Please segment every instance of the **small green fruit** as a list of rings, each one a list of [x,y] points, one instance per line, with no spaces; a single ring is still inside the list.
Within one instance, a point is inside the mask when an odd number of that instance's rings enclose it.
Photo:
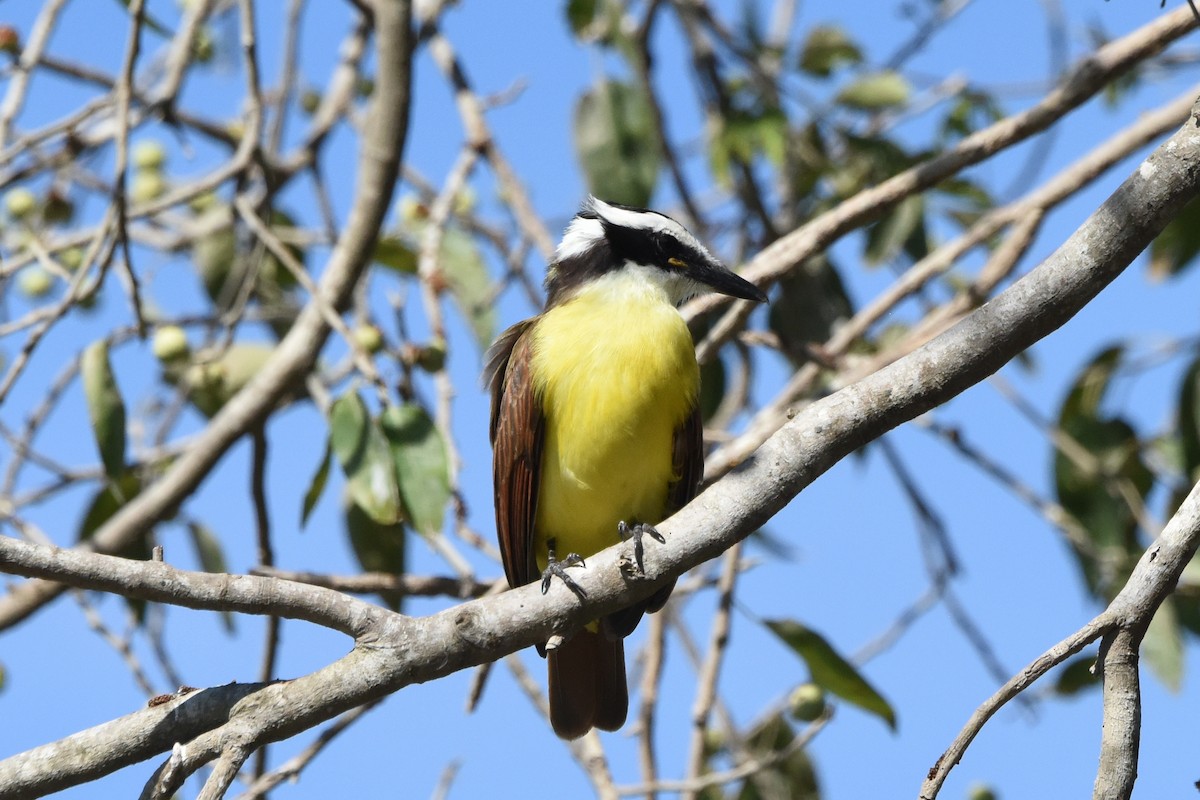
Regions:
[[[477,199],[474,191],[469,187],[465,187],[456,194],[454,201],[454,210],[457,215],[462,216],[469,215],[475,208],[477,204]]]
[[[195,34],[192,44],[192,52],[196,61],[201,64],[206,64],[211,62],[216,53],[216,44],[212,34],[206,27],[201,27]]]
[[[305,113],[310,115],[316,112],[320,105],[322,98],[320,92],[312,88],[307,88],[302,93],[300,97],[300,106]]]
[[[36,209],[37,201],[34,195],[28,188],[18,187],[11,190],[5,194],[5,205],[7,212],[12,219],[17,220],[24,219]]]
[[[411,195],[407,195],[401,199],[399,206],[399,217],[402,222],[407,223],[411,223],[427,219],[429,215],[429,209],[415,197]]]
[[[789,710],[792,717],[800,721],[811,722],[819,718],[826,711],[826,701],[824,691],[814,683],[807,683],[801,685],[794,690],[788,700]]]
[[[52,189],[47,194],[42,205],[42,220],[48,223],[68,223],[73,219],[75,208],[74,203],[67,197],[63,195],[56,190]]]
[[[704,732],[703,737],[705,750],[709,753],[717,753],[723,751],[728,745],[727,737],[723,731],[715,728],[707,728]]]
[[[180,327],[173,325],[166,325],[157,329],[153,337],[152,350],[156,358],[161,362],[171,362],[186,358],[191,352],[186,334]]]
[[[373,92],[375,87],[375,83],[374,79],[368,76],[360,76],[356,82],[355,87],[356,94],[361,98],[368,98]]]
[[[160,172],[140,171],[134,175],[129,192],[130,199],[136,204],[147,203],[163,195],[167,188],[167,183]]]
[[[219,201],[217,195],[210,191],[194,196],[189,202],[189,207],[195,214],[202,214],[217,206]]]
[[[22,270],[18,278],[18,286],[21,292],[31,299],[41,298],[49,294],[53,286],[53,277],[39,266],[31,266]]]
[[[445,339],[438,338],[418,350],[416,363],[421,369],[431,373],[439,372],[444,368],[447,354]]]
[[[145,139],[136,143],[131,152],[131,161],[136,169],[153,172],[160,171],[166,163],[167,154],[162,144],[155,139]]]
[[[997,796],[994,790],[986,784],[982,783],[975,783],[968,789],[968,800],[997,800]]]
[[[62,267],[71,272],[75,272],[82,267],[84,258],[84,252],[82,248],[75,246],[66,249],[58,253],[57,256],[59,263]]]
[[[382,348],[383,344],[383,340],[381,332],[378,327],[368,324],[357,327],[353,330],[352,334],[355,345],[370,354],[378,353]]]

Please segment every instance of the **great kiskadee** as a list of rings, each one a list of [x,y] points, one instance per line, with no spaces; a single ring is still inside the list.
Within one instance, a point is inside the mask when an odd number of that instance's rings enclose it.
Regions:
[[[699,370],[690,333],[677,306],[704,289],[759,302],[767,299],[759,289],[726,268],[684,227],[662,213],[589,199],[568,226],[546,275],[547,306],[543,313],[506,329],[487,352],[485,374],[492,393],[490,433],[494,449],[494,482],[497,532],[507,581],[512,588],[554,575],[626,537],[647,534],[661,539],[653,527],[695,497],[703,472],[702,428],[699,407]],[[574,739],[594,728],[616,731],[625,721],[628,705],[623,643],[645,613],[661,610],[673,587],[673,581],[642,602],[595,622],[548,654],[550,719],[557,735]]]

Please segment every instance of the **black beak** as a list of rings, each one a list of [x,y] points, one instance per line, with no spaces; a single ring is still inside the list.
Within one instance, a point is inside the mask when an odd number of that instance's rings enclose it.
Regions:
[[[714,264],[702,263],[692,268],[690,277],[712,288],[716,292],[741,299],[759,302],[766,302],[768,298],[766,294],[753,284],[742,278],[720,264]]]

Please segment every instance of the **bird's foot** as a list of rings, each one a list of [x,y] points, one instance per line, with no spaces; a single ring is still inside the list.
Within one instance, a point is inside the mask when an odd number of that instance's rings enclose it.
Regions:
[[[583,557],[573,552],[566,555],[564,559],[560,561],[556,556],[555,549],[555,540],[551,539],[548,543],[548,565],[542,573],[541,590],[543,594],[547,592],[554,577],[561,579],[566,586],[581,599],[586,597],[586,592],[569,575],[566,570],[572,567],[586,567]]]
[[[643,538],[646,534],[660,543],[665,543],[665,538],[653,525],[646,523],[635,523],[631,525],[621,520],[618,524],[618,532],[622,541],[632,540],[634,545],[634,558],[638,574],[645,574],[643,562],[644,551]]]

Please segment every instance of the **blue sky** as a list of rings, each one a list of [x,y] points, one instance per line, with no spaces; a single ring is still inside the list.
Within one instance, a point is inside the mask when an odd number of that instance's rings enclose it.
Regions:
[[[772,521],[770,531],[793,547],[795,560],[781,561],[751,547],[761,563],[743,579],[722,688],[737,723],[747,725],[804,676],[804,667],[753,619],[794,617],[824,633],[843,652],[852,653],[883,631],[927,586],[915,519],[878,452],[837,465]],[[587,796],[587,781],[504,669],[496,669],[479,711],[463,713],[471,673],[404,690],[360,721],[276,797],[336,797],[351,783],[360,797],[423,797],[432,794],[447,763],[462,762],[450,796]],[[1030,511],[924,432],[906,425],[890,436],[924,490],[936,499],[964,567],[954,591],[1011,674],[1096,614],[1061,538]],[[570,110],[580,92],[616,63],[571,41],[558,3],[472,3],[447,12],[445,29],[480,94],[523,89],[488,117],[500,145],[556,236],[585,191],[570,144]],[[898,711],[899,732],[844,704],[811,749],[826,799],[915,796],[925,772],[996,683],[943,609],[935,609],[864,671]],[[75,603],[66,597],[0,639],[0,660],[9,672],[0,703],[0,757],[132,712],[145,702],[120,660],[87,626]],[[1100,729],[1099,694],[1002,710],[974,744],[941,795],[959,799],[974,780],[991,782],[1007,798],[1085,795],[1094,780]],[[1079,316],[1035,349],[1036,369],[1003,371],[1046,415],[1053,415],[1076,368],[1115,337],[1130,333],[1141,348],[1195,331],[1200,269],[1170,284],[1153,284],[1136,263]],[[1002,97],[1006,111],[1021,109],[1049,74],[1041,4],[1030,0],[973,3],[911,65],[932,80],[960,71],[979,83],[1014,87]],[[338,486],[330,487],[303,533],[297,527],[301,497],[323,451],[324,424],[310,407],[281,413],[270,425],[269,495],[282,567],[347,572],[355,568],[341,529]],[[1193,727],[1200,686],[1190,668],[1178,696],[1147,677],[1138,797],[1184,796],[1197,778]],[[256,679],[263,622],[241,618],[231,639],[215,614],[169,608],[167,638],[184,679],[195,687]],[[1051,491],[1049,444],[986,384],[932,412],[1042,491]],[[460,391],[453,414],[472,526],[492,534],[486,399],[478,388],[479,357],[460,318],[452,314],[450,370]],[[249,447],[244,443],[233,449],[187,507],[222,536],[233,570],[254,564],[252,512],[248,501]],[[440,182],[463,140],[451,93],[426,53],[419,60],[407,160],[427,177]],[[1144,88],[1119,110],[1094,102],[1072,115],[1054,141],[1049,164],[1059,166],[1188,86],[1195,70]],[[15,425],[61,362],[128,313],[120,287],[112,285],[99,312],[55,331],[0,415]],[[100,1],[70,6],[49,52],[115,69],[127,26],[120,4]],[[912,29],[889,4],[816,0],[801,4],[794,39],[816,23],[836,21],[849,29],[876,59],[890,53]],[[695,676],[680,648],[670,650],[663,699],[662,774],[681,773]],[[660,26],[659,82],[673,135],[692,137],[699,128],[692,82],[670,26]],[[1155,2],[1063,2],[1072,61],[1086,48],[1085,25],[1098,22],[1115,37],[1163,13]],[[1168,425],[1181,361],[1117,385],[1114,399],[1147,431]],[[330,42],[348,28],[345,3],[310,3],[302,47],[305,77],[319,85],[337,56]],[[340,635],[289,621],[284,627],[280,675],[300,675],[343,655],[349,643]],[[37,443],[70,463],[95,463],[81,395],[76,386],[55,413]],[[197,285],[185,259],[135,252],[157,304],[172,314],[195,308]],[[1134,166],[1131,160],[1052,214],[1024,268],[1053,250]],[[189,82],[183,105],[207,113],[234,117],[242,85],[236,73],[216,69]],[[146,346],[132,342],[113,356],[130,410],[150,396],[157,378]],[[343,217],[353,191],[354,139],[343,132],[332,141],[324,164],[336,208]],[[84,91],[36,81],[21,126],[36,127],[79,103]],[[57,542],[72,542],[86,492],[74,491],[30,514]],[[853,239],[835,249],[856,300],[863,303],[891,281],[887,271],[860,267],[860,243]],[[282,4],[261,3],[259,52],[267,81],[278,73]],[[140,788],[154,764],[142,764],[64,797],[128,796]],[[624,734],[605,735],[618,784],[637,783],[635,741]],[[165,140],[181,174],[197,174],[213,154],[199,142]],[[1029,145],[974,170],[979,181],[1004,187],[1023,161]],[[158,531],[174,564],[195,564],[180,526],[164,526]],[[684,616],[701,642],[715,598],[706,593],[690,600]],[[758,402],[769,400],[783,376],[781,365],[766,357],[754,391]],[[498,304],[502,325],[527,316],[532,309],[513,291]],[[377,310],[407,287],[385,275],[371,281]],[[419,543],[413,549],[413,572],[442,574],[447,568]],[[26,32],[39,3],[4,5],[8,21]],[[474,184],[485,214],[498,212],[492,181],[484,174]],[[124,626],[119,600],[93,597],[110,626]],[[499,566],[468,553],[481,577],[499,575]],[[441,601],[412,601],[408,613],[427,613],[446,605]],[[311,213],[303,184],[284,198]],[[276,764],[309,738],[272,748]],[[166,690],[142,639],[136,652]],[[529,652],[523,660],[540,681],[544,666]],[[161,0],[148,6],[169,20],[175,8]],[[917,139],[927,122],[917,119],[903,133]],[[292,138],[303,132],[303,119],[290,120]],[[657,201],[672,203],[664,184]],[[420,316],[409,320],[420,339]]]

